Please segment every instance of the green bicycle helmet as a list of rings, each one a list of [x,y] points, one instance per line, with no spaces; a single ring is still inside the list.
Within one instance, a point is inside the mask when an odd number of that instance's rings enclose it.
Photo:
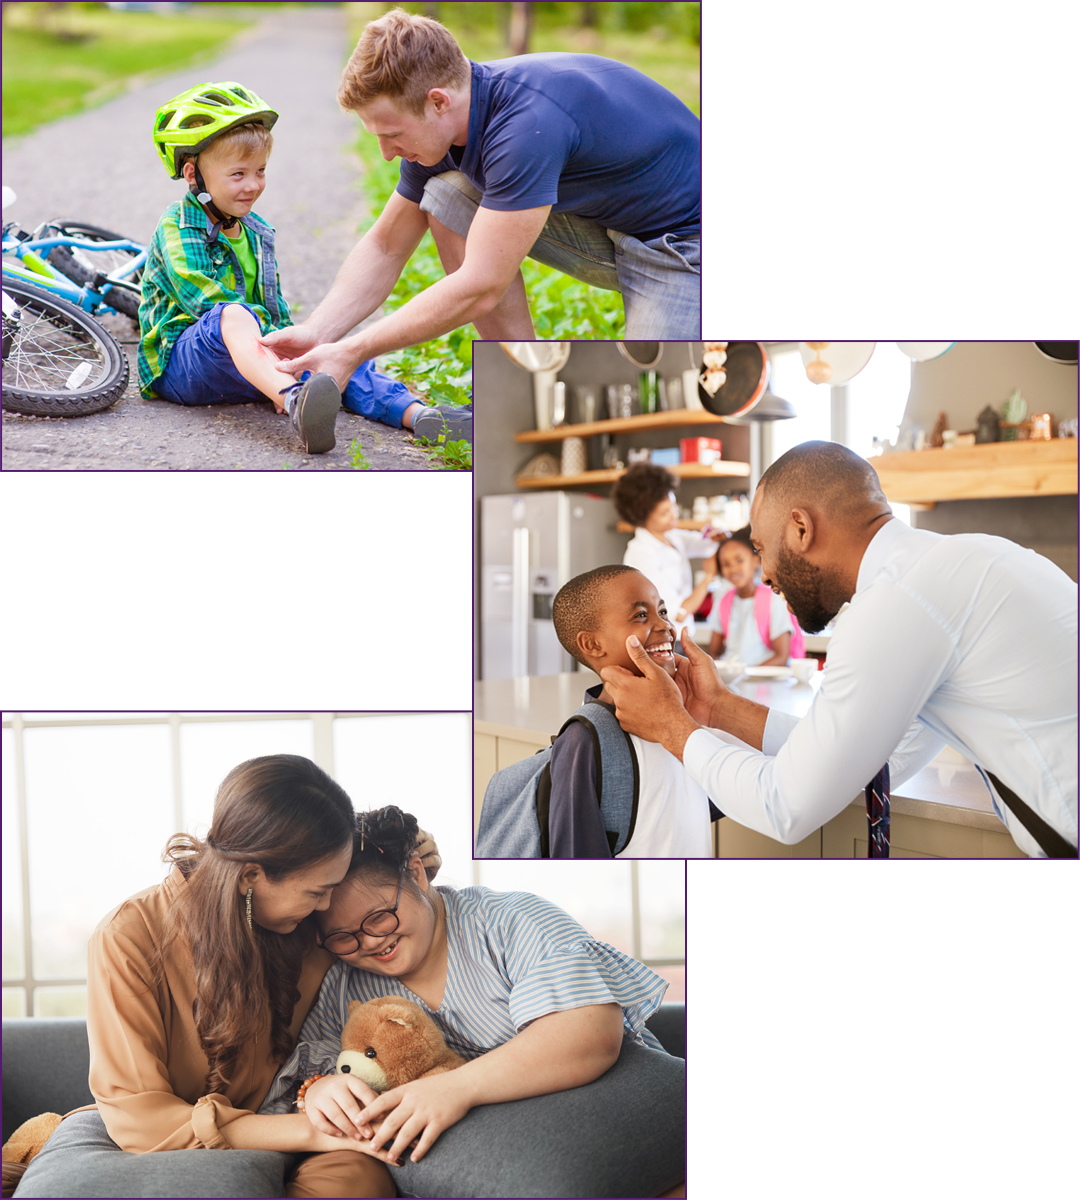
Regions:
[[[177,96],[159,108],[155,118],[153,136],[155,149],[171,178],[178,179],[183,175],[181,158],[196,155],[214,139],[235,126],[259,121],[270,130],[278,119],[278,113],[270,108],[256,93],[236,82],[203,83]]]

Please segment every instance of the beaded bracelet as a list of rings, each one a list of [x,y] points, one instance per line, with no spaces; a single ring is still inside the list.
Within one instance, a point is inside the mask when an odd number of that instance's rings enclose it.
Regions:
[[[300,1112],[305,1112],[305,1107],[304,1097],[309,1087],[316,1081],[324,1077],[322,1074],[315,1074],[307,1079],[300,1085],[295,1105]]]

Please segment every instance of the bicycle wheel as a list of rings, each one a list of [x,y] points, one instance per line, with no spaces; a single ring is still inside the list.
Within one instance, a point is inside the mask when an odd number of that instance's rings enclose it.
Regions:
[[[135,257],[135,253],[128,251],[87,252],[75,247],[57,246],[48,254],[48,261],[65,276],[81,286],[92,284],[97,273],[109,274]],[[49,229],[57,231],[61,235],[88,241],[104,242],[129,240],[125,236],[88,224],[70,221],[49,222]],[[138,322],[139,296],[117,286],[109,294],[106,302],[117,311]],[[141,270],[128,278],[130,282],[138,284],[141,280]]]
[[[130,363],[113,336],[88,314],[59,297],[21,281],[4,277],[3,350],[3,408],[9,411],[36,415],[59,416],[81,416],[108,408],[120,398],[127,385]]]

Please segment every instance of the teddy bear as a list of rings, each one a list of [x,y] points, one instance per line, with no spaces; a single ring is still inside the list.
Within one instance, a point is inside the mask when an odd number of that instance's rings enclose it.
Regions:
[[[3,1197],[10,1197],[29,1163],[43,1147],[45,1143],[61,1122],[62,1117],[55,1113],[44,1113],[30,1119],[18,1127],[3,1147]]]
[[[384,996],[365,1002],[353,1001],[349,1004],[347,1020],[342,1032],[342,1050],[337,1061],[337,1072],[356,1075],[375,1091],[381,1093],[414,1080],[452,1070],[465,1064],[467,1060],[448,1048],[442,1034],[431,1017],[415,1004],[395,996]]]

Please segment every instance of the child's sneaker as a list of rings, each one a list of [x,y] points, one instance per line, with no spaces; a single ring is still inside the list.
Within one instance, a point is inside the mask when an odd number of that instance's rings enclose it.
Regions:
[[[423,407],[413,416],[412,429],[414,436],[425,439],[435,445],[441,435],[445,435],[447,442],[464,439],[472,444],[472,413],[471,406],[460,406],[445,404]]]
[[[312,374],[305,372],[302,382],[282,390],[291,423],[303,442],[306,452],[312,454],[326,453],[336,445],[334,429],[337,413],[341,406],[341,394],[334,379],[326,373]]]

